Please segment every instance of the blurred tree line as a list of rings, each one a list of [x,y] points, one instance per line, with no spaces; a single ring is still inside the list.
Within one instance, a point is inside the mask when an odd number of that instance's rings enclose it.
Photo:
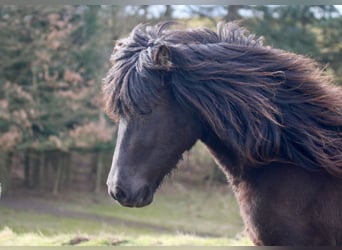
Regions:
[[[342,28],[342,17],[336,7],[331,5],[299,6],[246,6],[242,5],[222,6],[176,6],[168,5],[152,6],[63,6],[59,7],[35,6],[0,6],[0,181],[6,189],[16,180],[26,187],[57,193],[64,189],[73,188],[72,184],[78,182],[85,183],[79,188],[98,192],[104,184],[115,143],[116,126],[103,113],[101,95],[101,81],[109,67],[109,57],[116,39],[126,34],[137,24],[143,22],[154,23],[163,20],[177,19],[188,27],[201,26],[215,27],[217,22],[222,20],[226,21],[239,20],[254,33],[264,36],[267,44],[280,48],[307,55],[328,66],[328,73],[335,75],[337,85],[342,83]],[[198,180],[211,182],[223,179],[218,172],[215,164],[199,144],[192,152],[188,158],[182,165],[189,165],[184,174],[190,178],[195,168],[198,173]],[[202,171],[203,165],[210,166]]]

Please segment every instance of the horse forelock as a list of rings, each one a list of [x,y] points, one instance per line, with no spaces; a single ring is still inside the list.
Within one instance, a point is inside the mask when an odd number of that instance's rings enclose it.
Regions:
[[[138,112],[143,113],[148,111],[142,109],[141,101],[144,100],[146,105],[150,102],[151,96],[154,92],[153,87],[158,81],[152,81],[156,76],[147,72],[146,68],[150,68],[153,66],[152,43],[159,35],[160,37],[161,28],[151,29],[151,26],[140,24],[134,28],[128,37],[118,40],[114,47],[113,53],[111,56],[112,67],[104,80],[103,92],[105,96],[107,113],[112,116],[127,116]],[[148,84],[144,83],[147,78],[148,80]]]
[[[224,141],[230,141],[238,154],[250,165],[262,165],[285,154],[288,160],[292,160],[309,169],[317,169],[324,167],[342,178],[342,113],[341,108],[342,93],[340,87],[331,92],[332,86],[324,86],[329,80],[322,72],[314,61],[305,57],[263,46],[263,41],[235,23],[219,24],[216,32],[205,28],[182,30],[173,30],[168,28],[174,23],[166,22],[155,25],[138,25],[128,37],[117,42],[112,57],[113,66],[104,80],[104,91],[107,113],[125,116],[149,112],[160,99],[159,90],[165,85],[163,75],[170,75],[166,84],[170,87],[176,102],[180,105],[198,114],[214,131]],[[168,46],[171,52],[172,66],[168,72],[156,67],[153,56],[154,51],[160,45]]]

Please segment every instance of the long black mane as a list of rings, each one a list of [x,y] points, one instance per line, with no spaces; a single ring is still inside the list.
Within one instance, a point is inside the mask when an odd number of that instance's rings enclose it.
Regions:
[[[318,170],[324,168],[333,175],[342,178],[342,93],[341,88],[334,86],[315,61],[306,57],[265,46],[263,46],[262,39],[256,37],[234,23],[220,24],[216,32],[206,28],[183,30],[168,29],[172,23],[162,23],[154,26],[139,25],[133,30],[128,38],[118,41],[111,58],[113,65],[104,82],[104,94],[107,113],[113,116],[130,116],[146,114],[152,111],[153,106],[163,101],[159,94],[161,89],[169,88],[176,103],[182,107],[195,113],[226,144],[230,144],[242,165],[255,166],[265,165],[273,161],[287,161],[311,170]],[[155,52],[161,45],[167,47],[170,53],[169,61],[162,66],[155,63]]]

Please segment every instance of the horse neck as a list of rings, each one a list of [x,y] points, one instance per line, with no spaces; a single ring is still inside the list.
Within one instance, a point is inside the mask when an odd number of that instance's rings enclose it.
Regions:
[[[200,140],[205,144],[209,151],[212,155],[227,177],[230,182],[234,182],[242,178],[244,174],[244,167],[241,160],[238,155],[235,151],[231,146],[220,139],[214,132],[210,130],[204,131]]]

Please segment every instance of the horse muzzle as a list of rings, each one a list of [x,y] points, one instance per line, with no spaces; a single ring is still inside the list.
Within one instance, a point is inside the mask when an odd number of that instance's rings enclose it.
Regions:
[[[153,200],[153,191],[147,185],[141,188],[137,191],[136,192],[132,192],[127,189],[125,189],[122,187],[117,185],[113,187],[109,186],[108,187],[108,192],[113,199],[120,203],[120,205],[127,207],[143,207],[149,205]]]

